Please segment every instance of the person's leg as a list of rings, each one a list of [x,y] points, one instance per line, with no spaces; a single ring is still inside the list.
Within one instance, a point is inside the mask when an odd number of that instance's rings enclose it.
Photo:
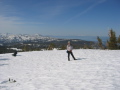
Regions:
[[[74,60],[76,60],[76,59],[71,51],[71,54]]]
[[[68,50],[68,61],[70,61],[70,52]]]

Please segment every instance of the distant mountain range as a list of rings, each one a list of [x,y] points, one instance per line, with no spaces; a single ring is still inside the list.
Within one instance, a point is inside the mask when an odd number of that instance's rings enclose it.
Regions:
[[[95,47],[96,44],[95,43],[91,41],[87,41],[79,39],[64,39],[51,37],[45,36],[43,36],[39,34],[30,35],[28,34],[11,34],[8,33],[4,34],[0,34],[0,47],[3,49],[3,47],[6,48],[15,48],[24,49],[28,51],[31,50],[38,50],[51,48],[51,45],[53,45],[52,48],[54,45],[54,48],[66,49],[66,45],[69,40],[72,43],[76,49],[79,48],[83,48],[85,45],[85,47],[89,46],[90,48],[90,46]],[[8,50],[2,50],[1,53],[5,53],[6,52],[2,52],[5,51],[11,53]]]
[[[15,34],[17,35],[13,34],[6,33],[4,34],[0,34],[0,42],[3,43],[17,42],[31,41],[38,40],[48,40],[46,41],[53,40],[57,40],[54,38],[50,37],[46,37],[39,34],[30,35],[26,34]]]

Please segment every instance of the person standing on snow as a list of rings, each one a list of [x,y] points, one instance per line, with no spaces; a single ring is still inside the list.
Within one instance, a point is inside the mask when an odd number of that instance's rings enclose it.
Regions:
[[[70,61],[70,53],[75,61],[76,60],[77,60],[74,56],[72,52],[73,47],[72,46],[70,43],[70,41],[68,41],[67,49],[68,57],[68,61]]]

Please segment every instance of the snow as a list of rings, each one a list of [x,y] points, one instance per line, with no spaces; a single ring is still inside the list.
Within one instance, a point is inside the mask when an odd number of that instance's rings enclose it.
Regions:
[[[100,50],[80,49],[75,49],[77,50],[73,50],[73,53],[78,60],[73,60],[71,56],[71,61],[68,61],[67,56],[66,50],[62,50],[44,51],[24,52],[19,52],[17,56],[15,57],[12,56],[11,53],[7,54],[0,54],[0,90],[120,90],[120,50]],[[10,77],[11,81],[8,81]],[[12,82],[15,80],[17,82]]]
[[[47,37],[43,36],[39,34],[35,34],[31,35],[27,34],[15,34],[17,35],[13,34],[8,34],[10,33],[2,34],[0,32],[0,41],[2,41],[6,42],[4,41],[9,42],[15,41],[13,42],[18,41],[16,42],[21,41],[34,40],[51,40],[49,41],[57,40],[55,38]]]
[[[18,51],[22,51],[22,49],[14,48],[8,48],[6,49],[10,49]]]

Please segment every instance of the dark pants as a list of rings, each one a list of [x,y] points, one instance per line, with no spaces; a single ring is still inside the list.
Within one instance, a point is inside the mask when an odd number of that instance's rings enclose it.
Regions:
[[[72,52],[73,51],[67,51],[68,55],[68,60],[70,60],[70,53],[75,61],[75,58]]]

